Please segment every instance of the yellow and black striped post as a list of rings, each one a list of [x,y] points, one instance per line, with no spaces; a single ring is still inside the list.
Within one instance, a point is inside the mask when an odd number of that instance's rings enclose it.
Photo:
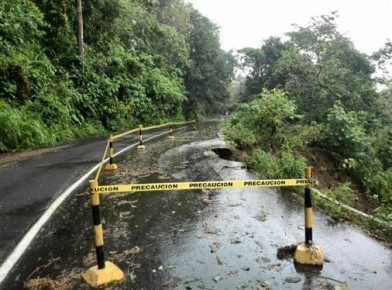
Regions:
[[[311,193],[310,184],[306,184],[304,193],[305,213],[305,245],[310,246],[313,242],[313,237],[312,233],[313,223],[313,209],[311,197]],[[307,167],[305,170],[305,178],[309,180],[311,180],[312,176],[312,172],[311,167]]]
[[[138,144],[137,149],[143,150],[144,148],[145,150],[145,145],[143,143],[142,126],[143,127],[141,124],[139,127],[139,146]]]
[[[113,146],[113,142],[114,140],[113,135],[110,135],[109,138],[109,162],[110,163],[106,164],[105,169],[107,171],[113,171],[117,169],[118,167],[116,166],[118,165],[113,162],[114,151]]]
[[[104,248],[103,231],[101,220],[100,201],[99,192],[95,191],[98,186],[97,180],[91,180],[89,181],[93,220],[93,228],[95,236],[94,242],[97,259],[97,266],[92,267],[82,274],[82,278],[91,286],[95,288],[107,284],[124,280],[124,275],[122,271],[115,265],[109,261],[105,262]]]
[[[168,139],[173,140],[174,139],[173,132],[173,128],[172,123],[170,123],[169,132],[169,134]]]
[[[298,244],[295,252],[294,259],[295,264],[305,265],[316,266],[322,267],[324,260],[323,254],[319,245],[313,243],[313,236],[312,232],[313,226],[313,209],[311,197],[311,189],[312,171],[312,167],[306,167],[305,172],[305,177],[309,182],[305,186],[304,198],[305,214],[305,242]]]
[[[100,200],[99,193],[94,192],[94,188],[97,187],[97,180],[90,180],[91,200],[93,220],[93,227],[95,235],[95,247],[97,259],[97,263],[98,269],[104,269],[105,267],[104,247],[103,234],[103,230],[101,221]]]

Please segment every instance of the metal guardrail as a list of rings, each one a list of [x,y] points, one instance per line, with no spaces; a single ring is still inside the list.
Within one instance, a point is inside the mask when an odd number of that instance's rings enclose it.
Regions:
[[[196,123],[195,119],[190,121],[180,122],[171,122],[160,125],[151,126],[147,127],[143,127],[143,125],[141,125],[137,128],[121,133],[114,135],[109,135],[107,143],[102,157],[101,162],[94,180],[97,182],[102,171],[103,167],[107,160],[106,159],[109,153],[109,164],[106,165],[105,170],[112,171],[117,169],[117,165],[113,161],[114,151],[113,146],[115,141],[130,134],[134,133],[139,132],[140,138],[140,145],[137,147],[140,149],[144,149],[144,146],[142,142],[143,138],[142,133],[143,131],[147,131],[157,129],[168,127],[170,128],[169,133],[169,139],[173,139],[173,131],[171,127],[181,125],[193,124],[193,130],[196,130]]]

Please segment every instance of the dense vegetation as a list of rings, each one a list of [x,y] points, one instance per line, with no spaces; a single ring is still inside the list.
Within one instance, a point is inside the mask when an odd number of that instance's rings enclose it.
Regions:
[[[288,38],[285,42],[278,38],[268,38],[260,48],[244,48],[240,52],[242,63],[249,74],[237,87],[243,86],[244,90],[233,90],[242,104],[229,116],[224,125],[225,134],[232,145],[239,150],[250,167],[262,172],[267,178],[303,178],[305,164],[314,166],[316,177],[320,177],[319,186],[332,197],[347,204],[370,212],[387,221],[392,221],[392,112],[391,108],[392,94],[391,79],[387,69],[391,65],[392,45],[388,40],[385,47],[370,56],[364,54],[358,51],[350,40],[338,32],[335,22],[335,13],[316,18],[306,27],[297,27],[291,32],[287,33]],[[383,89],[379,90],[381,84]]]
[[[220,49],[218,27],[183,0],[83,0],[84,54],[79,54],[78,43],[76,1],[24,0],[16,1],[2,0],[0,6],[0,152],[22,148],[32,148],[95,133],[133,127],[141,123],[150,124],[176,119],[194,118],[206,113],[218,113],[221,109],[222,103],[228,96],[226,86],[230,81],[233,69],[233,57]]]

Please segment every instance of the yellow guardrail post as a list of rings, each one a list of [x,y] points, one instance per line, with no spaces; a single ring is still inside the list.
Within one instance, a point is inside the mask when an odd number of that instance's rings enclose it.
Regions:
[[[313,210],[311,196],[311,185],[312,171],[310,166],[305,169],[305,178],[309,180],[305,187],[304,197],[305,213],[305,242],[298,245],[297,246],[294,257],[294,262],[301,265],[322,266],[324,261],[323,253],[319,245],[313,243],[312,226],[313,228]]]
[[[95,288],[111,283],[115,282],[119,282],[124,280],[124,274],[117,266],[112,263],[108,261],[105,262],[104,248],[103,231],[101,220],[100,201],[99,193],[96,189],[98,188],[98,182],[95,180],[90,180],[89,182],[93,219],[93,228],[95,236],[95,241],[94,241],[97,259],[97,266],[92,267],[82,274],[82,278],[91,286]]]
[[[109,138],[109,162],[110,163],[106,164],[105,169],[107,171],[113,171],[117,169],[118,168],[117,164],[113,163],[113,158],[114,154],[113,143],[114,140],[113,135],[110,135]]]
[[[173,124],[174,123],[170,122],[169,133],[168,139],[173,140],[174,139],[173,132]]]
[[[145,148],[145,145],[143,145],[143,141],[142,128],[144,126],[140,125],[139,128],[139,146],[138,144],[137,149],[142,150],[146,149]]]

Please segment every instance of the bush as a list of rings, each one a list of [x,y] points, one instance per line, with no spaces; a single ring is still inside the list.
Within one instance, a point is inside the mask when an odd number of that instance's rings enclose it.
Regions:
[[[384,220],[388,222],[392,222],[392,206],[383,206],[379,208],[377,212],[377,216],[383,220]]]
[[[356,197],[354,192],[351,190],[350,186],[351,186],[350,182],[345,182],[333,189],[329,189],[325,190],[325,193],[330,197],[337,200],[338,201],[350,206],[354,206]]]
[[[288,179],[293,179],[297,178],[300,179],[304,178],[305,169],[306,165],[306,161],[305,158],[301,157],[295,157],[293,153],[288,151],[283,151],[281,154],[280,164],[279,169],[279,178]]]
[[[364,127],[360,120],[359,115],[355,112],[346,112],[340,101],[337,101],[329,113],[327,119],[325,126],[321,133],[322,146],[332,154],[337,160],[347,158],[353,158],[364,151],[370,141],[366,137],[366,136]]]
[[[277,178],[277,177],[279,170],[279,160],[271,154],[260,149],[256,149],[251,152],[250,156],[250,160],[248,164],[249,167],[262,174],[267,178]]]
[[[232,144],[236,148],[242,150],[247,149],[251,149],[257,141],[257,139],[253,131],[249,128],[242,122],[235,122],[236,117],[232,118],[233,123],[229,122],[226,122],[223,127],[223,131],[225,135],[228,142]]]
[[[35,116],[23,111],[23,108],[20,110],[14,108],[2,101],[0,101],[0,151],[4,152],[11,149],[30,148],[35,148],[47,144],[53,144],[54,140],[52,135],[48,131],[41,120]]]

